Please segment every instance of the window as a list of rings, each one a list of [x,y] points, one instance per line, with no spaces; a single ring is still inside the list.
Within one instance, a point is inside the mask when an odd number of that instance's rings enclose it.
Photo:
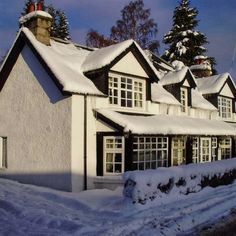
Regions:
[[[199,161],[199,139],[200,138],[196,137],[194,139],[193,137],[192,148],[192,159],[193,163],[198,163]]]
[[[200,138],[200,156],[201,154],[200,158],[201,162],[210,162],[211,160],[211,138]]]
[[[221,138],[219,141],[219,145],[221,153],[221,159],[227,159],[231,158],[231,138]]]
[[[217,159],[217,138],[216,137],[212,137],[212,161],[216,161]]]
[[[181,111],[185,113],[187,112],[188,104],[188,92],[187,88],[180,88],[180,101],[182,105],[181,107]]]
[[[145,89],[145,81],[141,79],[133,78],[111,74],[109,76],[109,103],[113,105],[122,106],[120,107],[135,108],[142,109],[144,105]]]
[[[134,169],[140,170],[151,169],[155,169],[159,167],[167,167],[168,165],[168,160],[167,162],[168,154],[168,138],[164,137],[136,137],[134,138],[133,151],[133,161]]]
[[[107,136],[109,137],[104,137],[104,174],[119,174],[124,172],[124,138],[122,137],[117,137]]]
[[[223,97],[218,96],[220,97],[218,97],[218,102],[219,116],[223,118],[230,119],[232,116],[232,99],[227,98]]]
[[[7,138],[3,137],[0,137],[0,168],[6,168],[7,166]]]
[[[179,165],[184,164],[186,163],[185,152],[185,139],[183,138],[173,138],[172,141],[172,165],[176,166]]]

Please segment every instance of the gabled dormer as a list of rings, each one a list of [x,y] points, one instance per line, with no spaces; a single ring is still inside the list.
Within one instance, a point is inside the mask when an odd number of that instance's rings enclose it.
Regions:
[[[171,71],[166,74],[160,81],[164,88],[172,94],[182,105],[181,109],[182,113],[188,113],[188,107],[192,106],[192,98],[191,89],[197,88],[196,87],[196,83],[194,78],[191,72],[188,67],[184,67],[176,71]]]
[[[129,40],[124,42],[104,48],[96,50],[89,55],[84,62],[83,65],[84,74],[89,77],[101,92],[109,97],[109,103],[111,107],[119,110],[121,107],[125,111],[131,111],[135,110],[140,111],[145,110],[146,101],[151,101],[151,83],[159,81],[159,73],[152,64],[141,48],[132,40]]]
[[[229,73],[224,73],[222,74],[208,77],[200,78],[197,79],[198,88],[205,98],[215,106],[218,110],[219,117],[225,120],[231,121],[234,120],[235,107],[236,97],[236,88],[234,82]]]

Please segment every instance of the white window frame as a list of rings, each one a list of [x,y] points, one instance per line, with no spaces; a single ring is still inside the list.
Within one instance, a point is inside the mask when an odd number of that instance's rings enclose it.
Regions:
[[[219,116],[224,119],[231,119],[232,117],[232,100],[231,98],[221,97],[223,96],[218,96],[218,106]]]
[[[211,141],[212,153],[212,161],[217,161],[217,148],[218,144],[217,139],[216,137],[212,137]]]
[[[103,155],[103,174],[106,175],[119,175],[123,173],[124,173],[124,137],[120,136],[104,136]],[[121,154],[121,162],[116,162],[115,159],[115,154]],[[114,172],[116,163],[117,165],[121,165],[121,172]],[[107,171],[107,166],[108,164],[112,165],[113,169],[113,171],[111,172]],[[112,156],[112,161],[108,162],[107,161],[107,154],[111,154],[113,157]],[[108,143],[107,140],[111,140],[114,142],[112,143]],[[117,142],[119,143],[116,142],[117,140],[121,140],[121,143]],[[121,147],[117,147],[116,145],[118,144],[122,146]],[[112,144],[113,147],[109,147],[109,144]]]
[[[220,153],[219,158],[220,160],[227,159],[231,158],[232,156],[232,142],[231,138],[220,138],[219,141],[219,145]]]
[[[181,112],[183,113],[187,113],[188,111],[188,89],[184,87],[181,87],[180,90],[180,102],[182,106],[181,107]]]
[[[211,151],[212,146],[211,148],[211,138],[209,137],[201,137],[200,140],[200,162],[202,163],[207,162],[211,162],[212,158]],[[209,144],[207,148],[203,146],[203,144],[206,140]],[[208,153],[208,158],[206,158],[207,156]]]
[[[176,137],[172,138],[172,166],[180,165],[185,164],[186,164],[186,139],[183,137]],[[177,152],[177,156],[176,157],[174,156],[175,152]],[[177,159],[177,163],[174,162],[174,159]]]
[[[148,136],[140,137],[136,136],[135,138],[134,136],[133,151],[133,163],[134,169],[141,170],[151,169],[155,169],[159,167],[168,167],[168,137],[158,137],[154,136],[146,137]]]
[[[192,147],[192,154],[193,152],[192,157],[193,164],[194,163],[199,163],[199,153],[200,155],[199,150],[199,137],[195,137],[193,138]]]
[[[109,93],[109,102],[111,106],[118,106],[125,109],[132,109],[143,110],[145,109],[146,87],[146,83],[145,79],[136,78],[129,76],[125,75],[121,75],[113,73],[109,73],[109,87],[108,85]]]

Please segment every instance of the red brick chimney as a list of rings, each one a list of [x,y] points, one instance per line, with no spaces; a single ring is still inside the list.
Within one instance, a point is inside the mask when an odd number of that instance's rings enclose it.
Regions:
[[[21,25],[30,29],[30,30],[35,36],[37,40],[46,45],[50,45],[50,34],[52,19],[51,15],[44,11],[44,6],[42,1],[38,1],[37,3],[33,3],[28,6],[28,14],[22,17],[21,17],[19,21]]]
[[[207,77],[211,76],[212,75],[212,71],[211,64],[207,57],[202,55],[200,56],[196,56],[194,59],[194,65],[190,66],[190,69],[195,76],[196,78]]]

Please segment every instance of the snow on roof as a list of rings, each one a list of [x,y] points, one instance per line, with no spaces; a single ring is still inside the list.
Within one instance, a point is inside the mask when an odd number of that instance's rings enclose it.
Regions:
[[[235,135],[236,129],[233,129],[232,126],[223,121],[209,120],[196,118],[192,118],[184,116],[162,115],[142,116],[126,115],[113,111],[106,109],[98,109],[97,112],[109,119],[118,124],[124,128],[124,132],[131,132],[135,134],[152,135],[160,134],[163,135]]]
[[[91,52],[85,60],[82,66],[82,70],[85,72],[96,70],[104,67],[108,65],[123,52],[129,48],[132,44],[135,44],[138,49],[149,65],[153,71],[157,76],[159,79],[161,76],[159,72],[158,72],[151,62],[148,57],[145,53],[141,48],[134,40],[130,39],[117,44],[102,48]]]
[[[192,70],[210,70],[211,72],[211,65],[210,65],[206,63],[202,64],[194,65],[190,66],[191,71]]]
[[[203,59],[207,59],[208,57],[203,55],[197,55],[199,56],[195,56],[194,59],[194,60]]]
[[[185,78],[186,74],[189,69],[189,68],[185,66],[179,70],[175,71],[171,71],[169,72],[161,78],[160,83],[163,85],[167,85],[171,84],[180,83]]]
[[[48,18],[52,19],[52,16],[48,13],[47,12],[38,10],[39,11],[34,11],[27,14],[28,15],[22,16],[19,20],[19,22],[22,24],[26,22],[32,18],[39,16],[46,18]]]
[[[152,101],[155,102],[170,104],[176,105],[180,105],[179,101],[171,94],[164,89],[163,86],[157,83],[152,83],[151,86]]]
[[[229,73],[222,73],[224,74],[215,75],[213,76],[200,78],[196,79],[196,80],[198,87],[199,91],[203,94],[207,94],[218,93],[221,89],[228,77],[229,78],[230,78],[233,83],[234,85],[234,83]]]
[[[70,43],[63,43],[57,42],[53,40],[50,40],[51,46],[47,46],[39,42],[28,28],[22,28],[22,30],[26,36],[30,41],[43,59],[47,64],[54,74],[59,81],[59,82],[63,87],[63,91],[85,94],[96,95],[103,95],[96,87],[91,80],[84,76],[81,69],[81,65],[86,57],[91,51],[80,49],[82,48],[77,48],[74,44]]]
[[[205,109],[210,110],[217,110],[217,108],[215,107],[203,97],[201,93],[196,89],[192,89],[191,91],[192,97],[192,107],[197,108]]]

